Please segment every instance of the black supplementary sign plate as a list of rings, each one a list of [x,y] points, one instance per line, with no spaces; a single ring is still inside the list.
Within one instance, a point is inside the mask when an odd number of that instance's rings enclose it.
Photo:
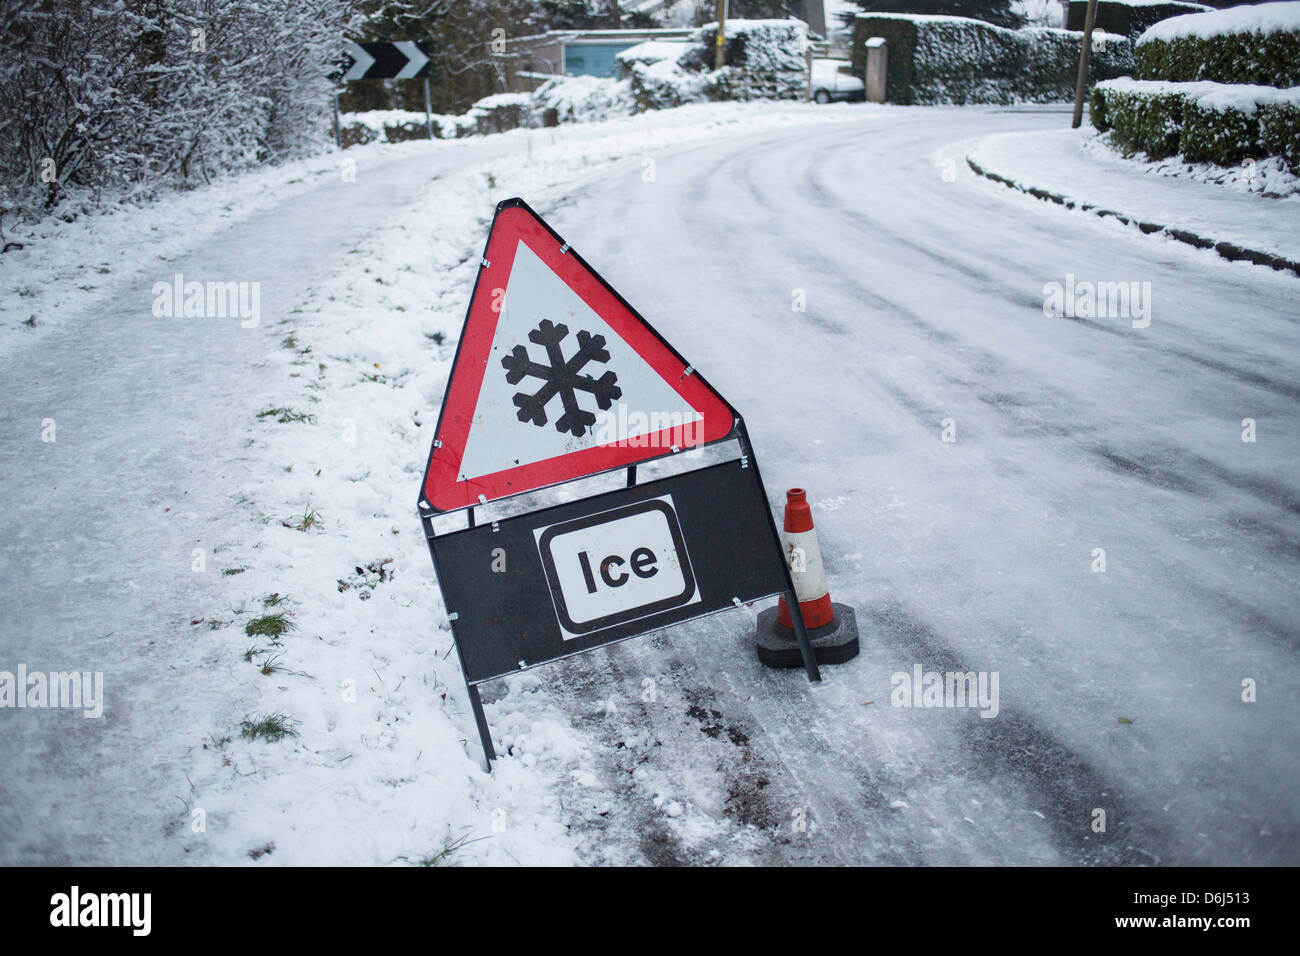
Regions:
[[[448,611],[458,614],[452,626],[468,682],[476,683],[733,606],[734,598],[746,602],[780,593],[787,587],[780,548],[773,535],[768,506],[753,469],[732,461],[500,521],[496,532],[487,524],[433,538],[431,545]]]

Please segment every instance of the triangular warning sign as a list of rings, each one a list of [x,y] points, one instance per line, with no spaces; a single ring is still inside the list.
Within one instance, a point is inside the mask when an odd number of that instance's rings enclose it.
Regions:
[[[449,511],[611,470],[732,436],[738,415],[646,321],[520,199],[509,199],[497,207],[446,392],[423,486],[422,501],[438,511]]]

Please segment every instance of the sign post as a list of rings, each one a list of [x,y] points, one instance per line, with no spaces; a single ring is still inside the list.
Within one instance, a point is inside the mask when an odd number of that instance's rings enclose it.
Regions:
[[[367,79],[422,79],[428,139],[433,139],[430,86],[432,71],[429,46],[423,42],[409,41],[356,42],[345,39],[342,67],[342,80],[346,82]],[[337,127],[337,92],[335,111]]]
[[[519,198],[499,203],[480,266],[422,485],[419,509],[489,769],[495,753],[477,685],[578,653],[774,596],[786,596],[807,676],[821,679],[744,420],[659,334]],[[476,524],[475,508],[570,481],[625,469],[626,486],[592,496]],[[636,465],[727,442],[735,444],[731,459],[638,482]],[[438,534],[435,517],[467,510],[467,526]]]

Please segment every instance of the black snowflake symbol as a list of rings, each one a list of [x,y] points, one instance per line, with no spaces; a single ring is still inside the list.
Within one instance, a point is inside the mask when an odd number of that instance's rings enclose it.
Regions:
[[[515,386],[527,376],[543,380],[544,384],[532,395],[521,392],[513,395],[513,402],[518,408],[517,419],[542,427],[547,421],[546,405],[558,394],[561,398],[565,413],[555,422],[556,430],[580,437],[596,422],[595,414],[580,408],[576,393],[580,390],[592,394],[601,410],[609,409],[613,401],[623,395],[615,373],[609,370],[599,379],[579,373],[589,361],[608,363],[610,356],[603,336],[581,331],[577,332],[578,352],[566,362],[560,344],[568,334],[568,328],[545,319],[528,336],[530,341],[545,347],[550,366],[531,361],[526,346],[518,345],[502,361],[508,383]]]

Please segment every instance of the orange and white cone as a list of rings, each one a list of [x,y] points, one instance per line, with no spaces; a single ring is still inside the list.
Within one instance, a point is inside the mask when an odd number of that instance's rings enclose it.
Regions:
[[[834,612],[811,511],[804,488],[795,488],[788,491],[783,525],[782,542],[805,625],[810,630],[832,624],[834,620]],[[788,604],[784,596],[779,599],[777,620],[780,625],[788,629],[794,629]]]
[[[832,602],[810,506],[804,488],[793,488],[788,491],[781,538],[800,610],[818,664],[834,664],[853,659],[859,652],[858,632],[854,608]],[[776,608],[768,608],[759,614],[756,641],[758,656],[763,663],[773,667],[800,667],[803,662],[796,638],[791,612],[786,597],[782,596]]]

